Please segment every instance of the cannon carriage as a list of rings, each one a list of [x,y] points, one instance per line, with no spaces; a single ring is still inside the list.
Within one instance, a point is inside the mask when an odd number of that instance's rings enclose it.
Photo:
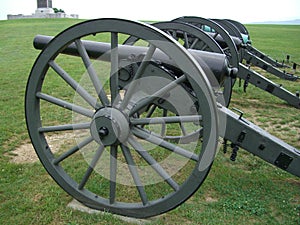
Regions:
[[[201,185],[207,176],[219,146],[219,137],[231,141],[233,148],[232,159],[234,160],[240,147],[292,174],[300,177],[300,152],[227,108],[230,101],[231,83],[236,77],[240,68],[238,55],[229,55],[206,34],[181,23],[162,23],[155,26],[121,19],[98,19],[80,23],[69,28],[53,38],[38,36],[35,40],[35,47],[42,50],[33,67],[28,80],[25,101],[27,126],[31,140],[40,159],[47,171],[60,186],[73,197],[89,207],[127,216],[142,218],[158,215],[173,209],[188,199]],[[71,139],[59,147],[51,145],[51,138],[53,134],[65,135]],[[186,45],[192,32],[194,46]],[[74,69],[66,70],[65,65],[72,65]],[[182,34],[181,40],[175,41]],[[102,42],[108,37],[108,42]],[[231,49],[237,49],[234,44]],[[202,45],[202,50],[196,49]]]

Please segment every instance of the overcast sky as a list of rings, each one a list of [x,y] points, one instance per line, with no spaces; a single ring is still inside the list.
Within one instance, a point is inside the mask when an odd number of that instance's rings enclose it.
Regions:
[[[170,20],[182,16],[196,16],[208,18],[232,19],[237,20],[243,23],[271,21],[280,21],[300,19],[300,0],[286,0],[282,1],[270,0],[196,0],[184,1],[153,0],[149,1],[135,0],[107,0],[103,1],[99,0],[52,0],[53,7],[64,10],[68,14],[78,14],[81,19],[92,19],[97,18],[112,17],[136,20],[153,20],[157,21]],[[37,0],[0,0],[0,20],[5,20],[8,14],[19,14],[30,15],[35,12],[37,5]]]

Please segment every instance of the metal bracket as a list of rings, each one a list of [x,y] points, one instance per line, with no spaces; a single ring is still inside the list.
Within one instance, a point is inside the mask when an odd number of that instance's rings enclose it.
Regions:
[[[242,143],[245,138],[247,132],[244,130],[242,131],[241,132],[238,137],[237,141],[237,145],[238,144]]]
[[[274,89],[275,89],[274,85],[270,84],[269,83],[266,89],[267,92],[272,93],[273,93]]]
[[[247,121],[242,118],[244,113],[244,112],[236,108],[233,108],[231,109],[239,113],[240,114],[238,119],[242,121],[247,124],[249,124]]]
[[[280,153],[276,160],[275,161],[274,165],[275,165],[284,170],[286,170],[289,166],[290,164],[293,160],[293,158],[288,155],[284,153]]]

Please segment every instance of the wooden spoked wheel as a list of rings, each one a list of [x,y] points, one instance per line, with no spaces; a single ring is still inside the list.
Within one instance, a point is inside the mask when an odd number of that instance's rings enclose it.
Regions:
[[[215,97],[208,80],[196,61],[182,46],[163,32],[147,24],[117,19],[98,19],[77,24],[60,33],[45,47],[36,60],[29,77],[26,90],[25,104],[26,122],[31,140],[41,162],[53,179],[67,192],[76,199],[89,207],[131,217],[144,218],[164,213],[176,207],[185,201],[199,188],[206,177],[212,164],[217,146],[218,132],[218,118]],[[188,130],[203,130],[200,138],[184,145],[167,140],[154,131],[158,128],[165,127],[167,135],[177,135],[182,125]],[[110,48],[97,59],[90,56],[85,45],[86,39]],[[136,36],[144,42],[137,51],[132,52],[120,44],[130,36]],[[75,45],[77,57],[64,54],[64,49]],[[156,105],[158,113],[149,118],[146,109],[151,105]],[[172,65],[170,66],[161,62],[161,56],[167,58]],[[160,113],[165,110],[169,111],[168,116]]]

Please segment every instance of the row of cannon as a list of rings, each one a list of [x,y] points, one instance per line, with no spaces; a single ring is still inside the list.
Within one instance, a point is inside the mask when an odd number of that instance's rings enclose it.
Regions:
[[[239,147],[294,175],[300,177],[300,151],[260,128],[244,118],[241,111],[238,115],[229,109],[233,86],[238,78],[244,81],[244,91],[251,84],[285,101],[293,107],[300,109],[299,93],[292,93],[251,68],[250,64],[278,77],[298,82],[298,77],[282,70],[286,65],[271,58],[252,46],[249,32],[243,24],[232,20],[206,19],[198,17],[181,17],[172,21],[149,24],[128,20],[107,18],[90,20],[77,24],[63,31],[55,37],[37,35],[34,40],[34,47],[42,51],[36,60],[29,76],[25,95],[25,107],[27,128],[33,145],[43,165],[51,176],[65,191],[88,207],[136,218],[145,218],[168,212],[186,201],[203,183],[209,172],[220,146],[220,137],[226,143],[230,141],[232,149],[231,160],[236,160]],[[58,145],[53,143],[56,136],[64,137],[64,141]]]

